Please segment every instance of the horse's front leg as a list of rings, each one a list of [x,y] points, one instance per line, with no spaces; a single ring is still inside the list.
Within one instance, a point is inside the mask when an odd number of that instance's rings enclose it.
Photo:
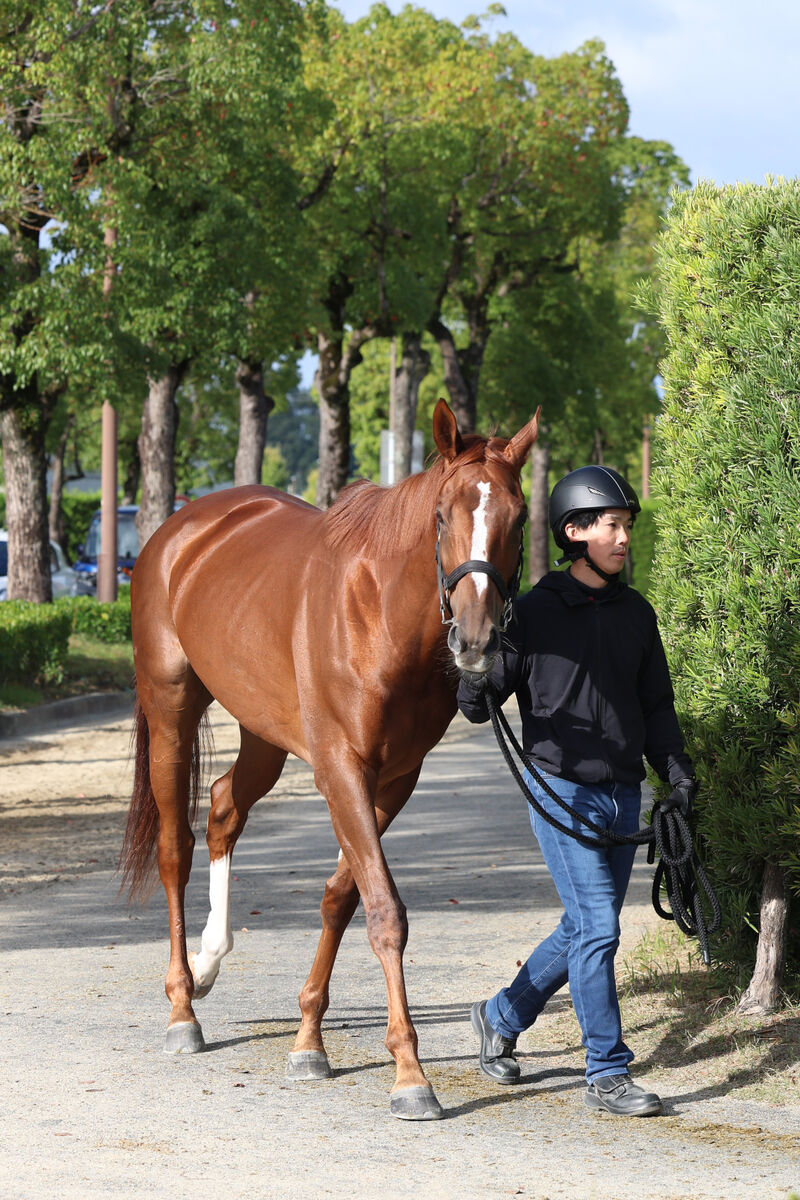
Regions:
[[[387,989],[388,1021],[385,1045],[395,1060],[397,1070],[391,1098],[391,1115],[410,1120],[434,1119],[442,1116],[442,1110],[420,1065],[417,1052],[418,1041],[407,1002],[402,961],[408,933],[406,914],[382,851],[375,807],[377,774],[348,747],[334,760],[316,767],[317,786],[327,799],[333,827],[364,904],[369,942],[383,968]]]
[[[341,941],[358,905],[359,893],[353,874],[341,851],[336,871],[327,882],[321,905],[322,929],[313,965],[307,980],[298,998],[302,1016],[301,1023],[287,1067],[287,1076],[294,1081],[305,1081],[329,1078],[331,1073],[321,1034],[321,1022],[329,1004],[329,987],[332,971]],[[418,768],[380,788],[375,807],[378,833],[380,838],[413,792],[420,772]]]

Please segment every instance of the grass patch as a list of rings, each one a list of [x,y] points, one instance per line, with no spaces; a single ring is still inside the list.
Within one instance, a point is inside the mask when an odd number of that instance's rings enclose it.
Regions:
[[[683,936],[674,925],[666,925],[662,931],[646,934],[634,951],[619,965],[618,978],[624,1035],[637,1054],[635,1070],[674,1095],[677,1084],[683,1097],[727,1096],[780,1106],[797,1105],[800,1087],[800,1007],[790,1003],[769,1016],[756,1018],[737,1013],[738,990],[704,967],[696,942]]]
[[[131,643],[113,644],[99,641],[84,634],[73,634],[70,638],[63,680],[58,684],[39,687],[17,683],[10,683],[0,687],[0,710],[13,711],[57,700],[99,691],[117,691],[130,689],[133,677],[133,656]]]
[[[636,1055],[631,1069],[635,1080],[652,1088],[668,1100],[684,1102],[718,1097],[796,1109],[800,1101],[800,1007],[787,1001],[781,1009],[766,1017],[755,1018],[736,1013],[739,989],[705,968],[695,943],[685,937],[671,924],[664,923],[663,929],[645,935],[635,949],[617,963],[616,971],[624,1039]],[[560,1059],[564,1065],[583,1070],[584,1058],[579,1027],[566,991],[552,1000],[520,1046],[524,1056],[529,1047],[534,1058],[543,1054],[551,1066]]]

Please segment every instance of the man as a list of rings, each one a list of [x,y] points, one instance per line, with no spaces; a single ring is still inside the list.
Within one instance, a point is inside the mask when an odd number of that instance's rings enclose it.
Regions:
[[[524,750],[551,789],[583,816],[623,836],[639,829],[643,756],[673,789],[667,804],[688,814],[696,786],[675,713],[673,691],[653,608],[622,580],[635,515],[641,509],[635,492],[621,476],[606,467],[588,466],[569,473],[553,489],[548,513],[555,540],[570,565],[566,572],[549,572],[519,603],[515,620],[489,679],[501,704],[514,692],[520,708]],[[635,855],[635,845],[587,846],[552,827],[531,810],[533,828],[565,909],[558,927],[534,950],[512,983],[472,1009],[471,1020],[480,1040],[480,1068],[499,1084],[515,1084],[521,1074],[513,1051],[519,1034],[532,1025],[550,997],[568,981],[586,1052],[587,1106],[619,1115],[648,1116],[663,1112],[660,1097],[635,1085],[627,1069],[634,1056],[623,1040],[613,963],[619,943],[619,917]],[[471,722],[488,719],[484,678],[464,674],[459,687],[459,706]],[[586,827],[566,814],[526,770],[526,783],[547,812],[586,836]]]

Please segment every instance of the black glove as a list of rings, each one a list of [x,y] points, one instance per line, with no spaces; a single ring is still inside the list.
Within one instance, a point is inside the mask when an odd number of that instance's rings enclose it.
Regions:
[[[677,809],[686,819],[690,816],[693,802],[697,792],[697,781],[692,778],[683,778],[676,783],[668,797],[660,802],[661,813],[665,813]]]
[[[484,691],[490,684],[490,680],[488,672],[484,673],[476,673],[463,670],[460,673],[461,683],[475,694],[479,694]]]

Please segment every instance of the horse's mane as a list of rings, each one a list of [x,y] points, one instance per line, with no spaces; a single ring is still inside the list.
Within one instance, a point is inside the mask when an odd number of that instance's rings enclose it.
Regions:
[[[499,461],[508,440],[468,435],[464,437],[465,449],[449,464],[439,455],[425,471],[410,476],[390,487],[383,487],[364,479],[356,480],[343,489],[331,507],[324,515],[326,544],[371,558],[377,558],[410,551],[432,530],[436,499],[445,480],[463,465],[493,460]]]

